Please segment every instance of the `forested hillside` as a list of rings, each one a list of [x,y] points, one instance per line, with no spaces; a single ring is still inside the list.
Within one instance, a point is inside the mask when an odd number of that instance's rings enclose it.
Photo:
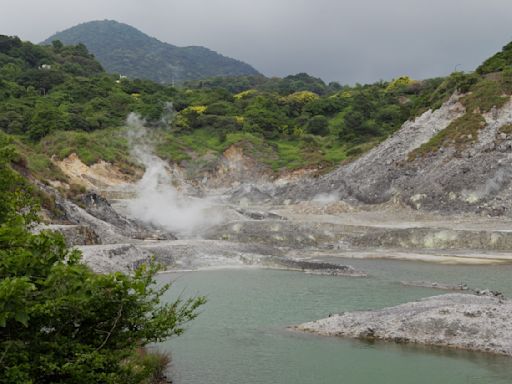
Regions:
[[[248,64],[222,55],[207,48],[198,46],[184,47],[179,47],[159,41],[128,25],[110,20],[103,20],[84,23],[55,34],[42,43],[50,45],[55,40],[59,40],[66,44],[75,44],[84,43],[108,72],[121,74],[133,78],[149,79],[156,82],[169,84],[178,83],[187,80],[219,76],[256,75],[258,72]]]
[[[463,92],[475,90],[474,107],[482,107],[499,99],[507,82],[507,72],[491,80],[476,74],[453,73],[450,77],[418,81],[403,76],[392,81],[365,85],[345,86],[335,83],[325,84],[322,80],[303,74],[271,79],[260,76],[244,76],[232,78],[218,78],[189,82],[180,87],[158,84],[148,80],[131,80],[106,73],[83,45],[65,46],[57,40],[50,46],[38,46],[14,37],[1,36],[0,42],[0,128],[5,134],[14,135],[31,173],[49,176],[53,172],[50,157],[61,159],[75,151],[87,165],[102,159],[132,167],[127,141],[121,129],[129,112],[136,112],[145,118],[157,137],[157,153],[172,162],[181,163],[195,160],[205,154],[220,154],[232,144],[242,143],[256,160],[276,171],[314,166],[326,170],[349,157],[358,155],[395,132],[404,122],[430,108],[437,108],[456,90]]]

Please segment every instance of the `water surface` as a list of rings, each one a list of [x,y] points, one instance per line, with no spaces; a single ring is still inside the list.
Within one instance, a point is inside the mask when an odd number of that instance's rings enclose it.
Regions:
[[[362,309],[381,308],[445,292],[432,289],[404,287],[398,282],[402,280],[420,280],[453,283],[466,282],[470,287],[496,289],[512,297],[512,265],[488,266],[447,266],[423,263],[382,260],[336,260],[370,272],[370,278],[331,277],[307,275],[296,272],[252,269],[208,271],[162,275],[158,278],[163,281],[175,281],[169,300],[179,293],[185,296],[203,294],[209,298],[199,318],[194,321],[184,335],[157,346],[172,353],[172,378],[176,384],[204,384],[208,383],[239,384],[274,383],[278,384],[335,383],[423,384],[442,383],[450,384],[477,383],[510,384],[512,380],[512,360],[504,357],[433,347],[407,346],[390,343],[367,343],[350,339],[330,338],[287,331],[286,326],[325,317],[330,313]]]

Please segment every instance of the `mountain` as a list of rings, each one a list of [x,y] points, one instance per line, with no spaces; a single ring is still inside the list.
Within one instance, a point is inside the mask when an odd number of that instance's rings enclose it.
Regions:
[[[57,33],[42,42],[46,46],[56,39],[65,44],[74,44],[83,43],[108,72],[120,73],[131,78],[140,78],[152,80],[161,83],[169,83],[223,76],[259,75],[258,71],[246,63],[224,56],[207,48],[198,46],[178,47],[149,36],[131,26],[111,20],[86,22]]]

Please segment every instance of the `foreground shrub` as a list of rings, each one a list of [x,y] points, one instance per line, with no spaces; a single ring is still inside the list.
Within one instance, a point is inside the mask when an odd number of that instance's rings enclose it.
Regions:
[[[162,369],[162,359],[149,355],[136,358],[136,351],[149,343],[158,342],[184,331],[184,324],[197,316],[197,308],[205,302],[201,297],[164,304],[159,301],[170,285],[156,286],[154,277],[158,270],[156,265],[142,265],[131,276],[120,273],[96,274],[80,261],[80,252],[67,249],[61,236],[47,232],[35,235],[28,230],[35,209],[30,199],[30,188],[9,166],[15,155],[5,141],[0,144],[0,383],[122,383],[126,384],[146,382]]]

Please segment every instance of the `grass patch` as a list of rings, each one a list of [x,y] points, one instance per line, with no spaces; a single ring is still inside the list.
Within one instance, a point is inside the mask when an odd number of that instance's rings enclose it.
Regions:
[[[57,131],[45,137],[38,145],[38,149],[49,156],[55,156],[61,160],[75,152],[85,164],[91,165],[101,160],[113,163],[130,163],[129,144],[122,128],[110,128],[91,132],[77,131]]]
[[[22,139],[13,137],[13,141],[17,151],[21,157],[21,164],[31,175],[40,180],[57,180],[63,182],[67,180],[66,176],[62,173],[60,169],[54,165],[49,156],[39,152],[35,146],[30,142],[26,142]]]
[[[512,134],[512,124],[507,124],[498,129],[501,133],[510,134]]]
[[[266,145],[264,139],[248,132],[237,132],[221,135],[204,128],[202,129],[197,129],[189,133],[183,134],[178,134],[167,132],[159,132],[156,142],[158,142],[155,149],[158,156],[173,162],[179,163],[184,160],[190,160],[194,157],[202,156],[208,153],[219,154],[223,152],[230,146],[235,143],[244,142],[250,143],[257,147],[261,147]]]
[[[485,113],[490,111],[493,107],[500,108],[511,98],[503,94],[506,92],[504,91],[501,80],[482,79],[471,88],[471,93],[460,100],[466,108],[468,112],[478,112]]]
[[[155,154],[166,160],[176,163],[187,162],[187,168],[198,170],[210,166],[213,160],[234,144],[241,146],[246,154],[258,162],[269,166],[273,171],[288,170],[321,165],[326,169],[347,159],[347,146],[339,141],[334,134],[324,137],[307,134],[299,137],[291,136],[270,140],[251,132],[233,132],[224,134],[203,128],[185,133],[177,133],[162,129],[151,130],[149,140],[155,144]],[[88,166],[102,160],[115,164],[128,173],[136,167],[130,156],[130,147],[124,128],[110,128],[92,132],[74,131],[55,131],[36,144],[26,142],[21,146],[28,168],[43,179],[66,180],[65,176],[53,164],[50,157],[54,156],[61,161],[74,152]]]
[[[291,137],[269,140],[250,132],[238,132],[228,133],[224,136],[213,133],[207,129],[197,129],[191,132],[179,134],[161,131],[156,140],[156,152],[158,156],[173,162],[187,161],[191,168],[200,168],[208,165],[200,158],[208,153],[219,157],[225,150],[234,144],[240,145],[246,155],[250,156],[258,162],[268,165],[274,171],[285,169],[291,170],[326,163],[333,165],[345,160],[347,156],[343,145],[339,143],[334,136],[322,137],[311,135],[306,135],[299,137]]]
[[[279,140],[272,143],[275,145],[277,155],[277,159],[269,162],[273,170],[277,171],[282,168],[294,169],[299,168],[305,165],[306,161],[302,154],[299,141],[290,140],[290,141]]]
[[[54,180],[65,181],[66,179],[65,175],[61,172],[59,168],[54,165],[50,159],[46,155],[38,153],[32,152],[26,156],[26,160],[27,168],[33,175],[39,179],[44,180]]]
[[[287,140],[274,140],[272,142],[276,149],[276,159],[270,162],[271,167],[276,171],[283,169],[291,170],[308,167],[313,167],[325,163],[332,163],[326,157],[328,144],[332,143],[329,138],[310,135],[305,135],[299,138],[291,138]],[[331,148],[331,159],[341,155]]]
[[[166,369],[171,361],[170,356],[165,353],[156,351],[149,351],[145,348],[139,348],[130,356],[124,360],[123,365],[130,377],[130,382],[136,382],[142,384],[159,384],[164,382]]]
[[[441,131],[431,138],[429,141],[410,153],[408,157],[409,162],[419,158],[424,157],[429,154],[437,152],[442,146],[453,146],[460,151],[467,145],[476,142],[479,130],[485,125],[485,120],[481,114],[468,112],[465,115],[455,120],[445,129]]]
[[[343,146],[339,145],[330,145],[326,147],[325,154],[324,156],[325,160],[333,164],[337,164],[345,160],[347,157],[346,149]]]

